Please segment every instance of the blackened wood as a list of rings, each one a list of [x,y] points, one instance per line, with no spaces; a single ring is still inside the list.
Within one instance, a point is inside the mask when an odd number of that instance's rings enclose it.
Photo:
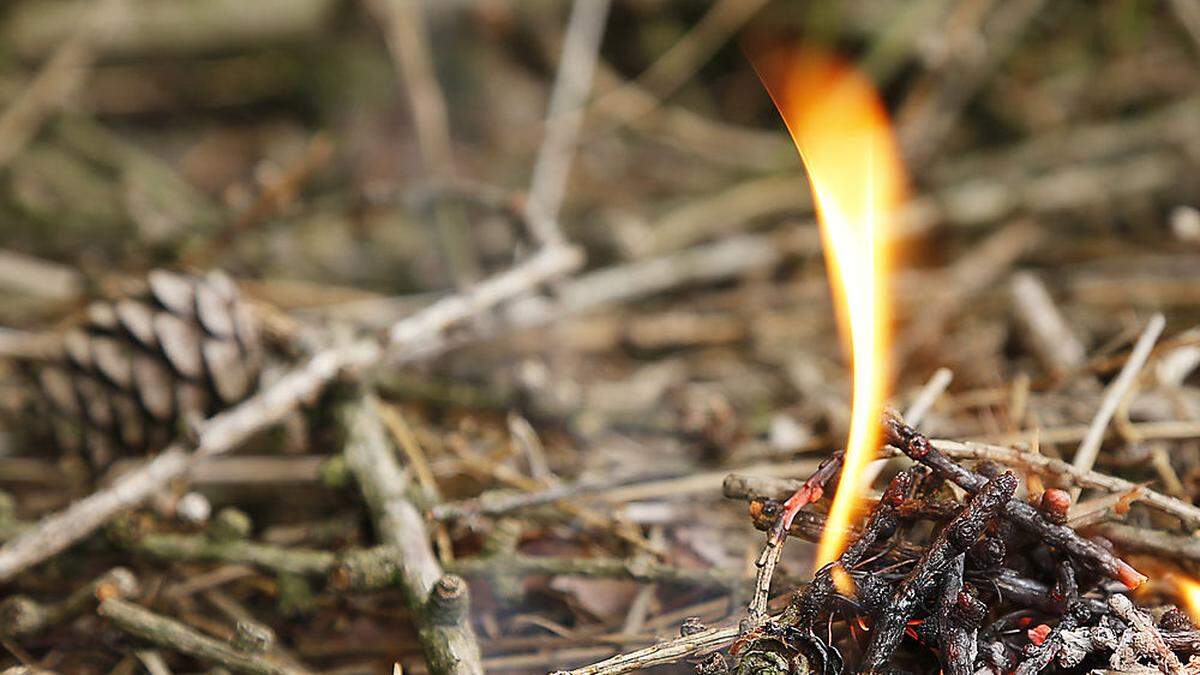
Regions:
[[[970,547],[1013,495],[1019,480],[1009,471],[982,485],[966,508],[940,532],[927,552],[900,584],[891,601],[879,615],[872,629],[872,638],[864,657],[861,672],[879,674],[886,672],[893,653],[903,636],[907,622],[915,613],[921,601],[932,589],[938,578],[944,575],[956,558]]]

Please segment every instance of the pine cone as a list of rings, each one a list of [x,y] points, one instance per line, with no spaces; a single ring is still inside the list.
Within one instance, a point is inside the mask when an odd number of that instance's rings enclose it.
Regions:
[[[94,467],[104,467],[120,454],[155,451],[167,445],[184,423],[206,417],[247,397],[257,386],[262,354],[257,319],[241,299],[233,282],[220,271],[199,277],[158,270],[149,273],[144,290],[128,297],[91,304],[82,324],[67,331],[49,358],[32,365],[56,443],[62,450],[83,451]]]

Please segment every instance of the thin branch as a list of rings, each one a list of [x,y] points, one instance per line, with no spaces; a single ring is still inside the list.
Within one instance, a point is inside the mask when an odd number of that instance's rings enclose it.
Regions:
[[[1128,492],[1140,489],[1140,502],[1163,513],[1179,518],[1189,528],[1200,528],[1200,508],[1129,481],[1091,470],[1083,471],[1066,462],[1035,453],[976,443],[963,443],[945,440],[932,440],[933,445],[950,457],[956,459],[989,459],[1009,466],[1020,467],[1067,480],[1079,487],[1100,489],[1110,492]]]
[[[128,545],[140,554],[168,561],[203,561],[242,565],[251,565],[280,574],[295,574],[312,577],[324,577],[332,571],[337,563],[337,555],[329,551],[285,547],[245,540],[218,541],[203,535],[163,534],[152,534],[137,539]]]
[[[436,675],[448,674],[465,675],[482,674],[481,656],[476,638],[470,623],[465,583],[459,577],[444,573],[431,547],[429,534],[421,514],[407,498],[408,480],[388,442],[386,432],[378,410],[379,403],[372,395],[366,395],[341,406],[339,421],[346,435],[344,451],[348,467],[359,483],[380,540],[396,567],[396,580],[402,589],[432,672]],[[454,603],[439,602],[452,598]]]
[[[1081,471],[1064,461],[1039,454],[1010,448],[971,442],[961,442],[935,439],[930,442],[948,457],[957,460],[990,460],[1003,465],[1057,478],[1075,486],[1103,490],[1110,493],[1121,494],[1138,491],[1138,502],[1163,513],[1180,519],[1185,527],[1192,529],[1200,527],[1200,507],[1196,506],[1130,481],[1094,471]],[[725,497],[739,499],[771,498],[776,499],[786,498],[805,483],[801,480],[765,477],[746,472],[731,472],[725,480]],[[899,451],[891,447],[882,449],[881,456],[894,457],[902,455]]]
[[[405,87],[423,167],[427,177],[437,184],[453,184],[456,176],[445,95],[437,79],[430,48],[430,37],[426,21],[424,3],[420,0],[364,0],[367,9],[382,26],[392,60]],[[469,224],[463,211],[449,204],[435,203],[432,207],[432,216],[451,275],[461,290],[479,277],[478,265],[469,235]]]
[[[126,598],[137,592],[138,581],[131,571],[122,567],[115,567],[73,592],[66,599],[50,604],[43,604],[27,596],[15,595],[8,597],[0,606],[0,634],[10,637],[28,636],[43,631],[52,626],[64,623],[85,612],[95,609],[97,594],[102,593],[107,597]]]
[[[711,629],[652,645],[643,649],[614,656],[604,661],[569,671],[557,671],[552,675],[617,675],[655,666],[676,663],[686,658],[705,654],[723,648],[737,638],[740,630],[737,626]]]
[[[1096,459],[1108,425],[1119,406],[1129,393],[1148,358],[1165,325],[1165,319],[1162,314],[1156,314],[1151,318],[1119,374],[1109,385],[1106,390],[1100,406],[1089,426],[1087,434],[1077,449],[1072,462],[1074,468],[1080,471],[1089,471]],[[1080,492],[1080,488],[1073,488],[1072,493],[1072,501],[1076,500]]]
[[[950,369],[942,367],[938,369],[922,388],[904,413],[904,419],[915,428],[919,428],[922,421],[938,398],[942,395],[953,380],[953,373]]]
[[[535,238],[543,245],[559,245],[564,241],[558,220],[578,136],[584,117],[583,103],[590,88],[598,57],[601,39],[611,0],[575,0],[566,33],[562,58],[551,95],[545,137],[541,145],[533,171],[527,211],[529,226]]]
[[[429,36],[421,1],[415,0],[365,0],[366,7],[384,29],[386,42],[399,75],[408,88],[408,98],[419,147],[425,167],[436,180],[449,182],[454,174],[446,100],[437,79],[429,48]]]
[[[100,604],[98,612],[126,632],[165,648],[189,655],[206,662],[220,665],[235,671],[260,675],[294,675],[298,671],[276,663],[266,656],[237,650],[232,646],[202,634],[179,622],[118,598],[108,598]]]
[[[1197,49],[1200,49],[1200,3],[1196,0],[1171,0],[1169,4],[1179,21],[1183,26]]]
[[[1010,286],[1016,323],[1036,357],[1051,374],[1060,377],[1078,369],[1085,362],[1085,349],[1058,309],[1041,279],[1029,272],[1019,272],[1013,275]]]
[[[552,246],[543,249],[515,267],[476,285],[470,292],[457,294],[436,302],[423,310],[394,324],[389,333],[389,349],[395,362],[405,362],[433,356],[458,343],[446,338],[443,334],[446,329],[473,316],[477,316],[503,302],[516,298],[546,281],[573,271],[583,263],[582,251],[574,247]]]

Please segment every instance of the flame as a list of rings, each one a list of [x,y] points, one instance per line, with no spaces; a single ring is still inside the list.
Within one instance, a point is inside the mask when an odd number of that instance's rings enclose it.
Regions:
[[[1195,580],[1179,574],[1171,574],[1170,578],[1192,621],[1200,626],[1200,583]]]
[[[885,108],[868,77],[828,53],[806,50],[757,59],[755,66],[782,117],[806,167],[820,225],[827,267],[843,342],[849,344],[853,373],[852,411],[844,467],[818,550],[816,563],[818,568],[836,559],[845,546],[845,536],[863,490],[862,477],[880,442],[880,423],[886,392],[889,306],[885,284],[889,266],[888,228],[893,215],[904,197],[905,173]]]

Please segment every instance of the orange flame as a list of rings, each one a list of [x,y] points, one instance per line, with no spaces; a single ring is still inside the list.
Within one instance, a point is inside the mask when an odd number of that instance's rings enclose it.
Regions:
[[[1171,574],[1170,578],[1174,586],[1179,597],[1193,622],[1200,626],[1200,583],[1195,580],[1179,574]]]
[[[756,68],[784,120],[807,170],[820,225],[827,267],[843,340],[849,343],[853,372],[852,410],[844,467],[817,554],[818,567],[835,560],[844,548],[846,534],[864,487],[860,481],[879,444],[881,418],[888,380],[887,353],[889,306],[885,284],[889,266],[888,225],[904,196],[905,174],[885,108],[868,78],[828,53],[806,50],[757,61]]]

